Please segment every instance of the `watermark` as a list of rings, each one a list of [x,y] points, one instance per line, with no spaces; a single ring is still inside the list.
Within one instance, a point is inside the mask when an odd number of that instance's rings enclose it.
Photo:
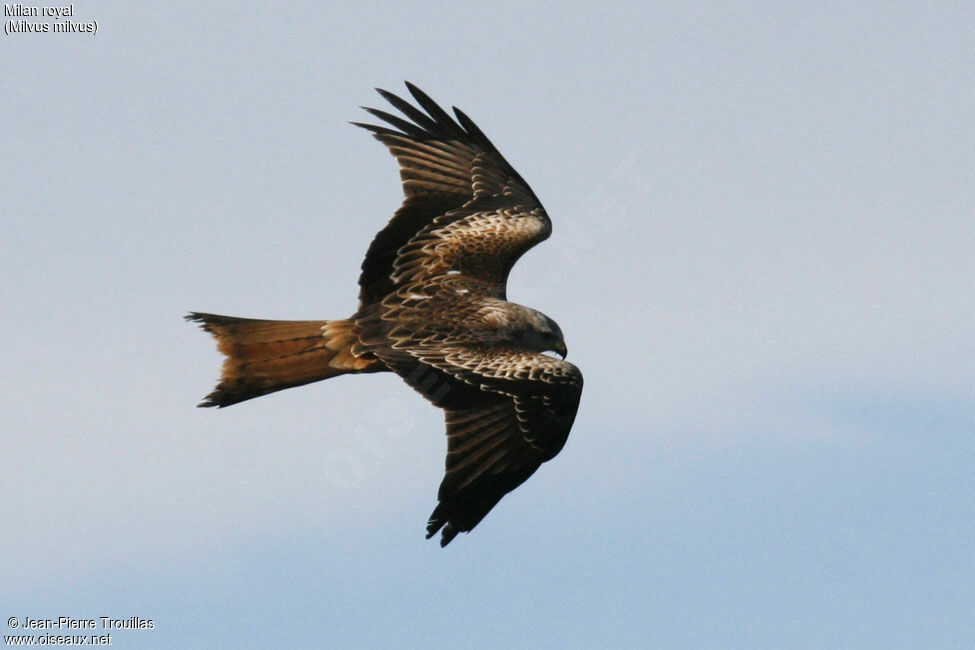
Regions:
[[[49,34],[81,34],[96,35],[98,30],[98,21],[94,19],[89,19],[78,16],[74,4],[52,6],[40,5],[8,4],[4,3],[4,33],[9,36],[14,35]]]
[[[422,403],[422,397],[416,394],[406,386],[400,386],[395,394],[383,397],[381,409],[358,421],[351,423],[345,431],[342,442],[328,451],[325,457],[323,475],[334,485],[341,489],[354,489],[367,480],[373,480],[381,476],[384,464],[394,462],[404,446],[408,446],[417,435],[443,435],[442,417],[432,431],[423,429],[415,414],[417,403]],[[438,373],[418,363],[405,379],[408,384],[416,385],[434,400],[443,399],[451,388]]]
[[[20,633],[3,636],[4,645],[10,646],[25,645],[56,646],[71,645],[112,646],[113,634],[122,631],[142,631],[155,629],[154,619],[135,616],[125,619],[103,616],[92,618],[76,618],[68,616],[60,616],[56,618],[41,618],[12,616],[7,619],[7,627]]]

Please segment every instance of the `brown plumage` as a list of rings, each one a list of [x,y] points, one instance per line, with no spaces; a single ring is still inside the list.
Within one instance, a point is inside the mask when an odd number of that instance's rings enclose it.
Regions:
[[[359,308],[350,319],[326,321],[268,321],[193,312],[187,316],[215,337],[226,357],[220,382],[200,406],[224,406],[283,389],[347,373],[393,371],[445,413],[448,444],[446,471],[427,529],[427,538],[442,529],[441,546],[475,527],[498,501],[562,449],[575,417],[583,382],[578,368],[545,352],[567,353],[559,325],[538,311],[506,301],[505,285],[511,267],[524,252],[550,235],[552,222],[528,185],[467,116],[454,107],[455,120],[414,85],[406,83],[419,108],[384,90],[378,92],[408,119],[370,108],[364,109],[390,126],[359,124],[387,146],[398,161],[406,199],[387,226],[376,235],[361,266]]]
[[[205,313],[192,312],[185,318],[197,322],[218,341],[218,349],[226,356],[218,386],[198,405],[223,407],[266,394],[348,373],[386,371],[385,366],[374,358],[356,357],[351,354],[351,347],[358,339],[358,329],[354,322],[346,320],[318,321],[281,321],[239,318]]]

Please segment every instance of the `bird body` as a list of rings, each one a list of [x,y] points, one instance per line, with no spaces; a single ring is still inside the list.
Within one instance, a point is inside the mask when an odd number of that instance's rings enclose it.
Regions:
[[[218,385],[200,405],[222,407],[276,391],[348,373],[394,372],[445,413],[448,443],[446,471],[427,529],[427,538],[442,530],[442,547],[460,532],[470,531],[498,502],[562,449],[574,420],[582,389],[582,374],[567,361],[563,333],[552,319],[534,309],[506,301],[506,281],[512,265],[530,248],[551,234],[551,220],[529,187],[464,112],[454,109],[456,121],[414,85],[406,85],[423,111],[388,91],[378,91],[409,120],[375,109],[365,109],[394,128],[361,123],[397,157],[406,198],[402,206],[370,245],[361,268],[359,308],[348,320],[277,321],[192,312],[187,316],[213,335],[226,358]],[[544,353],[559,352],[561,360]]]

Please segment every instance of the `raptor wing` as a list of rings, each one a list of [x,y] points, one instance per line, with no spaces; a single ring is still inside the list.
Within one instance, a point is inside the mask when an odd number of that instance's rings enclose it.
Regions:
[[[472,291],[503,298],[508,274],[515,261],[529,248],[548,237],[551,231],[550,219],[529,186],[468,116],[455,107],[453,118],[415,85],[406,84],[418,107],[385,90],[377,90],[402,116],[367,107],[369,113],[387,124],[382,126],[358,123],[386,145],[399,163],[405,200],[386,227],[376,235],[364,259],[360,280],[360,309],[380,301],[409,284],[435,281],[448,273],[472,280]]]

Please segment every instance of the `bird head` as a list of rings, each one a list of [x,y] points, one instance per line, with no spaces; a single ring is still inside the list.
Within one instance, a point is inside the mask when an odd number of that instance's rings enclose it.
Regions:
[[[522,326],[517,328],[515,337],[518,342],[537,352],[554,352],[558,354],[564,359],[567,355],[567,349],[561,329],[554,320],[535,310],[528,308],[524,308],[523,317]]]

